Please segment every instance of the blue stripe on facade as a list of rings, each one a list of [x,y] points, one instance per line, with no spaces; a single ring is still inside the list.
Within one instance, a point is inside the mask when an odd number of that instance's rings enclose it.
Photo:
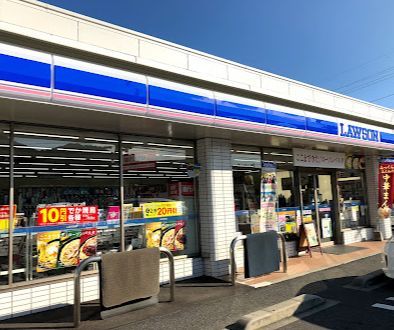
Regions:
[[[338,126],[336,122],[334,122],[318,119],[306,117],[306,130],[323,133],[335,135],[338,135]]]
[[[380,132],[380,141],[385,143],[394,144],[394,134],[384,132]]]
[[[252,122],[262,123],[266,123],[266,116],[265,109],[263,108],[247,105],[231,102],[219,100],[216,100],[216,115],[222,117],[230,118]]]
[[[272,110],[267,109],[266,112],[267,120],[267,124],[297,129],[304,130],[306,130],[306,118],[303,116]]]
[[[21,83],[36,86],[49,88],[51,80],[51,68],[50,64],[12,56],[0,54],[0,80],[3,80],[17,83]]]
[[[54,85],[55,89],[79,93],[125,101],[146,104],[147,96],[145,84],[135,82],[123,79],[106,76],[98,74],[59,66],[55,66],[55,76]]]
[[[149,104],[156,106],[173,109],[214,116],[215,112],[215,100],[211,98],[206,97],[183,92],[177,91],[155,86],[149,85]]]

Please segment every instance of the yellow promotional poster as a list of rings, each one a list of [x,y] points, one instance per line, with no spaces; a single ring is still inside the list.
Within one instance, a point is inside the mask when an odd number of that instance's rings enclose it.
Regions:
[[[146,224],[146,244],[147,248],[159,247],[161,242],[162,224],[161,222],[153,222],[155,223],[150,223]]]
[[[56,269],[60,243],[60,231],[53,231],[51,232],[45,232],[37,234],[37,249],[38,253],[37,272],[44,272],[52,269]]]
[[[4,231],[9,229],[9,205],[0,205],[0,231]],[[14,224],[16,221],[16,205],[14,205],[14,211],[13,209],[14,219]]]
[[[170,201],[168,202],[155,202],[143,204],[142,209],[143,207],[143,217],[146,218],[167,217],[174,216],[179,216],[183,215],[183,203],[180,201]]]

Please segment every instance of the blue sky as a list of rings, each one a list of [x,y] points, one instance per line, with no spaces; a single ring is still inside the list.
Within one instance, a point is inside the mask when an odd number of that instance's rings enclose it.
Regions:
[[[394,0],[334,0],[326,1],[304,0],[160,0],[46,0],[44,2],[51,4],[160,38],[290,78],[308,83],[386,106],[394,108]]]

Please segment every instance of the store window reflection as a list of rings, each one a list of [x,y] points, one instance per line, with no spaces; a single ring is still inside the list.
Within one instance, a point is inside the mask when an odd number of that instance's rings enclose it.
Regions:
[[[17,273],[14,277],[15,282],[68,273],[82,260],[92,255],[119,250],[119,229],[108,221],[113,210],[119,209],[119,159],[116,136],[38,127],[16,126],[14,134],[15,156],[15,202],[17,206],[17,215],[20,220],[14,232],[14,244],[15,252],[14,269]]]
[[[9,131],[9,126],[0,124],[0,285],[4,285],[8,283],[8,275],[9,261],[8,257],[9,251],[9,201],[9,190],[10,178],[9,174],[10,170],[9,163],[10,156],[9,139],[9,134],[5,133]]]
[[[198,253],[196,201],[195,181],[198,174],[199,168],[194,159],[194,144],[187,141],[182,141],[125,136],[123,140],[123,166],[125,201],[124,207],[125,221],[125,234],[126,246],[131,244],[134,248],[163,246],[172,251],[175,255],[184,254],[190,255]]]
[[[364,170],[345,170],[339,172],[337,181],[338,183],[339,206],[341,225],[342,229],[358,227],[367,225],[367,203],[365,189]]]

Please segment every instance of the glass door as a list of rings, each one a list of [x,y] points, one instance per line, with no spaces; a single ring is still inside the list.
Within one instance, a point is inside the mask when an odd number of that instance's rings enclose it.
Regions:
[[[321,242],[326,242],[334,240],[334,227],[333,194],[332,175],[328,172],[310,172],[301,171],[300,174],[301,196],[303,215],[303,220],[305,223],[312,222],[315,224],[316,230]]]

